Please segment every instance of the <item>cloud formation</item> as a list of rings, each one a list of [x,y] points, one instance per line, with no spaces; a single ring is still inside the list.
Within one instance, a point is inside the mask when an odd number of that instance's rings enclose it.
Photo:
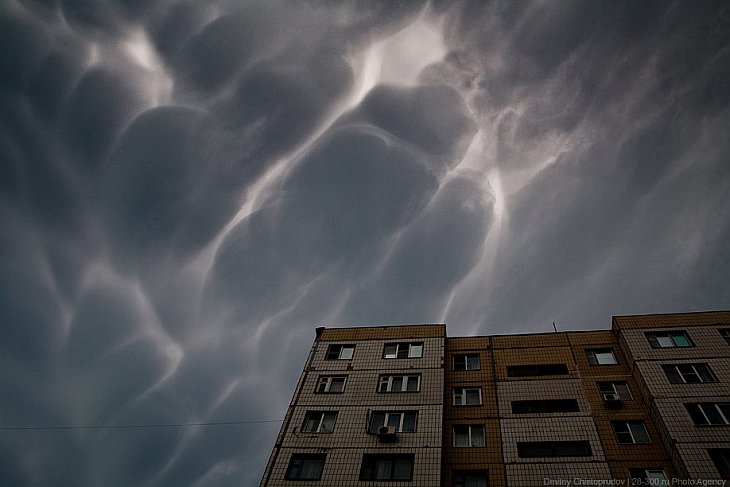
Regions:
[[[253,2],[13,0],[0,7],[0,405],[0,476],[3,485],[257,485],[279,426],[283,414],[317,326],[446,321],[451,335],[542,331],[607,327],[611,315],[727,308],[730,301],[728,242],[730,238],[729,108],[730,104],[730,7],[722,2],[579,2],[451,1]],[[114,426],[109,429],[31,429],[67,426]],[[152,428],[116,428],[125,425],[170,425]]]

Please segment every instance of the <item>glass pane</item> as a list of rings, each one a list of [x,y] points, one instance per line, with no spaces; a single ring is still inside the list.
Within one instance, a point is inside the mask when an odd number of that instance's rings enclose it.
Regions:
[[[333,360],[338,358],[341,350],[341,346],[337,345],[331,345],[328,349],[328,350],[326,358],[328,360]]]
[[[687,347],[691,346],[691,344],[688,339],[686,335],[682,334],[677,334],[672,336],[674,343],[677,347]]]
[[[344,386],[345,380],[344,378],[332,378],[329,392],[341,392],[344,390]]]
[[[395,461],[395,466],[393,476],[393,480],[409,480],[411,475],[411,461],[406,459],[400,459]]]
[[[314,418],[314,415],[307,415],[305,419],[304,431],[307,432],[315,432],[317,428],[319,421],[319,417]]]
[[[632,398],[631,394],[630,393],[629,388],[627,383],[615,383],[614,385],[616,392],[622,400],[631,400]]]
[[[480,362],[478,354],[473,356],[468,356],[467,359],[467,369],[470,370],[476,370],[480,369]]]
[[[468,357],[461,355],[459,355],[454,357],[454,370],[465,370],[467,366],[466,364],[467,358]]]
[[[659,347],[665,348],[668,347],[672,347],[674,346],[674,342],[672,340],[669,336],[656,336],[655,339]]]
[[[345,359],[347,360],[352,359],[354,351],[354,347],[350,346],[345,346],[347,347],[343,347],[339,358],[341,359]]]
[[[323,466],[323,462],[318,459],[306,459],[302,461],[301,473],[300,478],[305,479],[320,479]]]
[[[454,447],[466,447],[470,446],[468,436],[468,428],[462,427],[454,427]]]
[[[379,392],[386,392],[388,391],[389,381],[390,378],[387,376],[383,376],[385,377],[381,377],[379,385]]]
[[[484,428],[479,426],[480,427],[472,427],[471,434],[471,442],[473,447],[485,447],[485,435]]]
[[[392,462],[387,460],[380,460],[376,462],[376,479],[386,479],[386,480],[391,478]]]
[[[488,487],[487,480],[486,476],[478,476],[474,475],[474,476],[470,475],[465,477],[464,487]]]
[[[391,413],[388,417],[388,422],[387,426],[395,427],[397,431],[400,431],[401,414],[395,413],[396,414]]]
[[[397,358],[408,358],[409,354],[409,348],[408,344],[399,344],[398,349]]]
[[[417,376],[409,376],[407,380],[407,391],[418,391],[419,389],[418,384],[419,386],[419,377]]]
[[[416,432],[416,419],[417,415],[414,411],[409,413],[405,413],[403,421],[403,427],[402,431],[407,432]]]
[[[703,364],[701,364],[696,366],[696,370],[700,377],[702,382],[715,382],[716,380],[708,366]]]
[[[384,355],[385,358],[396,358],[397,350],[397,345],[393,344],[389,344],[385,346]]]
[[[629,426],[634,439],[634,443],[650,443],[650,439],[645,427],[644,423],[630,423]]]
[[[394,391],[398,392],[403,390],[403,377],[401,376],[394,376],[392,380],[392,386],[391,390]]]
[[[421,344],[413,344],[410,346],[409,357],[412,358],[421,358],[422,356],[422,351],[423,345]]]
[[[611,351],[604,352],[596,352],[595,357],[596,355],[596,360],[599,365],[609,365],[617,363],[615,357]]]
[[[381,426],[384,426],[385,420],[385,413],[373,413],[371,421],[371,432],[376,433]]]
[[[650,470],[646,470],[646,478],[651,479],[656,479],[667,480],[667,478],[663,470],[658,470],[648,469]]]
[[[707,420],[703,414],[700,409],[700,404],[686,404],[685,406],[690,416],[695,424],[707,424]]]
[[[725,424],[725,422],[717,407],[713,404],[703,404],[702,408],[706,415],[709,420],[710,424],[716,425],[720,425]]]
[[[466,404],[469,405],[476,405],[480,404],[480,394],[478,389],[467,389],[466,392]]]
[[[668,378],[671,383],[682,383],[684,382],[676,367],[674,366],[662,366]]]
[[[336,413],[325,413],[322,423],[320,431],[323,432],[332,432],[334,428],[334,425],[336,417]]]

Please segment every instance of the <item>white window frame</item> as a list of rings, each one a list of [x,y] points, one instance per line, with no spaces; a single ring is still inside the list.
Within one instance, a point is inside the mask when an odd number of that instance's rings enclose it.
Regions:
[[[466,448],[470,447],[479,448],[486,447],[486,433],[484,425],[454,425],[452,431],[452,445],[456,448]],[[466,435],[467,445],[457,445],[457,428],[466,428]],[[475,431],[481,431],[481,444],[475,444],[474,438],[480,436]]]
[[[664,367],[674,368],[677,374],[683,381],[679,383],[688,384],[711,383],[717,382],[717,378],[708,364],[700,363],[693,363],[691,364],[665,364]],[[698,370],[698,366],[704,367],[712,380],[704,380],[701,373]],[[680,369],[680,367],[691,367],[693,371],[683,373]],[[687,377],[691,376],[695,376],[700,380],[693,382],[687,381]],[[672,378],[668,376],[670,383]]]
[[[614,394],[618,395],[621,400],[632,400],[634,399],[627,381],[599,381],[598,384],[599,392],[602,394]],[[625,386],[626,395],[622,395],[621,392],[617,389],[616,385],[621,385]],[[606,390],[601,388],[601,384],[607,384],[611,386],[611,391]]]
[[[378,383],[377,392],[382,393],[396,393],[407,392],[411,393],[420,392],[421,376],[417,374],[403,374],[405,375],[396,374],[394,375],[380,375]],[[396,378],[401,378],[401,389],[397,390],[393,389],[393,383]],[[415,379],[416,383],[416,389],[408,390],[408,384]]]
[[[307,433],[333,433],[338,414],[338,411],[307,411],[305,414],[304,421],[302,427],[302,432]],[[313,420],[316,426],[313,430],[306,429],[306,424]],[[331,430],[325,429],[326,424],[325,419],[331,418]]]
[[[347,375],[333,375],[331,376],[320,376],[316,386],[315,393],[321,393],[338,394],[344,392],[347,381]],[[342,391],[332,391],[331,389],[335,379],[342,379]],[[319,389],[324,385],[324,391]]]
[[[327,349],[325,356],[325,360],[350,360],[354,357],[355,344],[330,344]],[[338,353],[336,358],[330,358],[331,352],[337,347],[339,347]]]
[[[688,334],[685,330],[677,330],[674,331],[647,332],[646,336],[652,348],[685,348],[694,347],[694,343]],[[687,343],[686,345],[678,343],[677,338],[675,338],[681,336]]]
[[[414,410],[410,410],[408,411],[374,411],[371,413],[370,424],[370,432],[373,433],[377,432],[378,428],[385,426],[390,426],[391,418],[399,415],[398,424],[396,431],[400,433],[413,433],[417,432],[418,426],[418,411]],[[414,427],[412,431],[404,431],[403,427],[407,415],[412,415],[414,418]],[[381,414],[385,415],[384,416],[383,424],[374,425],[375,416]]]
[[[423,354],[423,342],[399,342],[397,343],[387,343],[384,347],[383,358],[387,359],[422,358]],[[399,357],[403,350],[407,350],[405,356]],[[390,347],[392,351],[389,350]]]
[[[452,370],[457,371],[466,371],[481,370],[481,359],[480,354],[476,353],[467,353],[465,354],[455,354],[452,359]],[[476,357],[476,367],[469,367],[469,357]],[[463,358],[464,362],[464,368],[457,368],[457,358]]]
[[[703,426],[725,426],[730,425],[730,415],[725,412],[721,406],[726,406],[726,409],[730,409],[730,404],[726,403],[692,403],[685,406],[697,406],[697,408],[706,421],[705,423],[694,423]],[[722,421],[720,423],[711,421],[708,409],[713,409],[718,414]]]
[[[586,349],[586,355],[588,359],[589,364],[597,366],[613,365],[617,365],[618,361],[614,352],[613,348],[598,348],[596,349]]]
[[[645,424],[644,420],[627,420],[625,421],[614,421],[612,424],[617,441],[620,444],[650,444],[652,441]],[[637,431],[633,429],[635,427],[641,427],[646,437],[646,441],[637,441]],[[631,437],[631,442],[622,442],[619,438],[619,434],[627,434]],[[617,426],[621,426],[622,430],[618,431]]]
[[[453,406],[479,406],[483,404],[482,399],[482,391],[481,387],[462,387],[458,388],[452,388],[453,400]],[[467,391],[472,391],[474,390],[478,391],[479,402],[476,404],[467,404],[468,395]]]

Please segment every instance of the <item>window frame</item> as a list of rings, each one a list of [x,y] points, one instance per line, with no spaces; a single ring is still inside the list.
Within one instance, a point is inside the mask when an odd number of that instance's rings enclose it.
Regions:
[[[604,394],[617,394],[622,401],[634,400],[628,381],[598,381],[597,384],[599,392],[602,398]],[[620,391],[615,387],[618,385],[624,385],[627,395],[622,395]],[[611,385],[611,392],[608,391],[608,389],[602,389],[602,385],[607,385]]]
[[[589,365],[594,366],[604,366],[619,365],[619,362],[613,348],[591,348],[585,350],[586,355]],[[602,363],[598,355],[610,355],[612,362]]]
[[[468,407],[479,406],[483,405],[482,387],[453,387],[452,390],[452,406],[460,406]],[[479,402],[476,404],[468,404],[468,395],[467,391],[474,390],[478,391],[478,396]],[[457,403],[457,397],[463,397],[463,403]],[[462,391],[458,393],[457,391]]]
[[[352,360],[354,357],[354,351],[356,347],[356,344],[329,344],[325,354],[325,360]],[[351,350],[351,352],[344,357],[342,352],[346,350]],[[336,357],[332,356],[336,354]]]
[[[453,487],[467,487],[467,482],[470,480],[484,481],[483,486],[485,487],[489,487],[489,474],[488,470],[481,470],[456,470],[452,472],[452,483]]]
[[[362,458],[359,481],[397,482],[408,481],[412,481],[413,475],[415,455],[411,453],[399,454],[364,453]],[[406,460],[409,464],[409,471],[408,478],[395,478],[396,468],[396,462]],[[385,464],[390,463],[388,478],[378,477],[378,464]],[[366,476],[366,472],[371,474]]]
[[[326,454],[322,453],[295,453],[291,456],[285,475],[285,480],[294,481],[319,481],[322,477],[326,460]],[[318,473],[318,477],[301,477],[302,470],[305,461],[314,461],[312,460],[319,462]],[[292,475],[294,472],[295,466],[298,473],[296,477]]]
[[[666,472],[663,468],[657,467],[643,467],[639,468],[629,468],[630,476],[630,480],[647,480],[651,479],[664,480],[669,480],[667,476]],[[660,483],[658,484],[648,483],[647,481],[646,485],[665,485]],[[657,473],[661,474],[661,477],[656,476],[656,472]],[[638,485],[645,485],[643,483]]]
[[[730,448],[709,448],[707,450],[708,454],[720,476],[723,479],[730,479]]]
[[[719,328],[718,331],[723,338],[724,338],[728,345],[730,345],[730,328]]]
[[[452,371],[470,371],[481,370],[481,358],[479,353],[466,353],[464,354],[454,354],[452,357]],[[476,358],[476,367],[469,367],[469,358]],[[457,358],[463,358],[464,364],[463,368],[457,366]]]
[[[645,335],[651,347],[656,349],[669,348],[690,348],[695,346],[695,345],[686,330],[672,330],[670,331],[646,332]],[[676,337],[681,337],[685,340],[687,344],[678,344]]]
[[[393,342],[384,344],[383,354],[382,358],[390,360],[393,359],[414,359],[423,357],[424,342]],[[395,347],[394,352],[388,352],[388,347]],[[418,354],[413,353],[416,348],[418,350]],[[405,349],[405,353],[401,352]]]
[[[662,364],[662,368],[670,383],[675,384],[693,384],[714,383],[718,382],[717,378],[708,363],[684,363],[680,364]],[[682,372],[681,368],[685,368],[690,366],[693,370],[690,372]],[[701,380],[693,381],[688,381],[686,377],[692,377],[695,376]],[[681,379],[681,381],[675,379],[677,378]],[[702,377],[704,373],[706,377]]]
[[[452,446],[455,448],[482,448],[486,447],[486,429],[484,424],[461,424],[452,426]],[[457,445],[457,429],[466,429],[466,439],[468,444],[464,445]],[[481,430],[481,444],[475,444],[474,438],[478,438],[478,434],[473,433],[478,430]],[[463,435],[463,432],[458,434]]]
[[[339,394],[344,393],[347,382],[348,375],[320,375],[316,384],[314,394]],[[339,391],[332,391],[331,389],[335,379],[342,379],[342,389]],[[323,384],[324,386],[324,390],[319,390]]]
[[[722,427],[730,425],[730,403],[712,403],[706,402],[704,403],[685,403],[684,405],[690,417],[696,426]],[[697,418],[702,418],[705,420],[698,423]],[[714,418],[719,418],[720,422],[715,422]]]
[[[300,431],[303,433],[324,434],[329,434],[334,432],[334,430],[338,415],[338,411],[329,411],[313,410],[311,411],[306,411],[304,417],[303,423]],[[325,420],[328,416],[331,418],[331,430],[324,430],[322,429],[325,424]],[[315,430],[310,430],[306,429],[307,424],[312,420],[315,420],[316,426]],[[317,414],[320,418],[316,418]]]
[[[378,377],[377,392],[380,393],[416,393],[420,392],[421,380],[421,374],[383,374]],[[402,378],[402,386],[401,390],[393,390],[394,378]],[[408,387],[411,382],[412,378],[416,378],[416,389],[409,390]],[[384,391],[383,389],[382,384],[387,384]]]
[[[369,420],[368,431],[373,434],[377,433],[379,428],[385,426],[390,426],[390,417],[399,415],[400,417],[396,428],[396,432],[401,433],[416,433],[418,430],[418,410],[403,410],[393,411],[378,410],[374,411],[371,411]],[[406,421],[407,414],[413,416],[413,430],[404,430],[403,428]],[[378,424],[376,427],[374,422],[376,415],[380,415],[383,414],[383,424]]]
[[[612,426],[617,443],[622,445],[641,444],[649,444],[653,443],[648,431],[645,421],[641,420],[621,420],[619,421],[611,421]],[[640,426],[646,438],[646,441],[637,441],[637,431],[632,428]],[[625,437],[626,434],[632,441],[622,441],[621,437]],[[624,428],[620,431],[616,428],[620,426]]]
[[[517,442],[517,450],[518,458],[548,458],[589,457],[593,456],[592,449],[588,440],[566,440],[568,441]],[[567,450],[562,449],[580,448],[584,448],[583,453],[575,454],[566,454]],[[524,450],[529,448],[535,448],[532,452]],[[543,452],[537,452],[538,448],[543,448]]]

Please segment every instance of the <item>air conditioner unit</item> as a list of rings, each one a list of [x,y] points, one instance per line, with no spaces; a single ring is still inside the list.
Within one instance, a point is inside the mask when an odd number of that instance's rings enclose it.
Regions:
[[[389,426],[381,426],[378,430],[377,435],[380,441],[385,443],[388,442],[393,442],[397,441],[397,432],[395,427]]]
[[[604,393],[603,398],[604,402],[607,408],[612,409],[617,409],[622,407],[623,402],[618,394],[612,393]]]

